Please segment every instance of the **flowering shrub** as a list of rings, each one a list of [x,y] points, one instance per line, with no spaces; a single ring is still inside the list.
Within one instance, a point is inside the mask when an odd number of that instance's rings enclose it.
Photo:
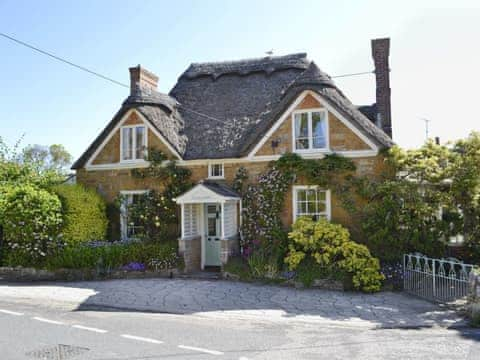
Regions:
[[[243,219],[242,224],[242,246],[245,254],[249,254],[256,250],[263,250],[267,256],[274,255],[276,251],[281,251],[283,246],[282,241],[285,237],[280,216],[284,204],[285,194],[291,183],[292,178],[273,167],[259,177],[257,185],[249,185],[243,195],[242,203],[244,207],[242,214]]]
[[[4,238],[10,254],[7,257],[19,259],[27,263],[21,265],[33,264],[38,262],[55,251],[59,246],[63,245],[60,232],[62,223],[61,207],[61,203],[57,196],[32,185],[9,185],[0,186],[0,224],[3,228]]]
[[[403,290],[403,282],[404,276],[403,265],[400,261],[396,263],[386,264],[382,264],[381,271],[382,274],[385,278],[384,287],[389,288],[393,290]]]
[[[354,288],[367,292],[379,291],[384,276],[380,273],[380,267],[378,259],[372,257],[367,247],[356,243],[350,240],[350,235],[347,229],[340,225],[331,223],[325,219],[321,219],[315,222],[311,218],[301,217],[293,224],[292,231],[288,236],[290,240],[288,247],[288,254],[285,258],[285,263],[288,264],[290,270],[296,270],[302,262],[314,260],[318,264],[328,273],[332,273],[336,271],[345,273],[351,275]]]

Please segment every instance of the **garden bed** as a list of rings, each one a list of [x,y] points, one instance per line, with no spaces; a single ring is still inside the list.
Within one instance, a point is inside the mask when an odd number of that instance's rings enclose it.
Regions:
[[[0,267],[0,281],[15,282],[55,281],[76,281],[97,280],[120,279],[135,279],[158,278],[164,278],[178,276],[182,271],[176,268],[165,270],[151,271],[153,270],[137,271],[116,270],[105,272],[89,269],[59,269],[51,271],[50,270],[38,269],[18,266],[20,267]]]
[[[240,275],[226,271],[222,271],[222,278],[225,280],[235,281],[250,282],[267,283],[265,284],[273,283],[277,285],[284,286],[299,288],[313,288],[326,290],[339,291],[346,291],[351,290],[342,281],[330,279],[314,279],[311,285],[307,287],[304,283],[298,280],[294,279],[286,279],[285,277],[279,276],[271,278],[259,279],[243,279]]]

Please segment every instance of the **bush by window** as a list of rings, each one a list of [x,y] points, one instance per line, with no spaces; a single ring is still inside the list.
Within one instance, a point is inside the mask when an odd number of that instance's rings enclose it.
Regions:
[[[103,240],[106,235],[107,227],[108,223],[106,215],[106,206],[104,200],[94,190],[88,189],[80,185],[63,184],[56,186],[53,190],[59,197],[62,203],[63,213],[63,224],[62,231],[64,240],[68,243],[72,244],[96,240]]]

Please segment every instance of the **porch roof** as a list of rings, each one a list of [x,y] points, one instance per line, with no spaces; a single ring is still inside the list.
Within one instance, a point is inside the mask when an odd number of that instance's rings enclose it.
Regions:
[[[191,189],[178,197],[175,200],[177,204],[198,203],[223,203],[227,201],[239,201],[241,198],[239,194],[225,184],[209,181],[203,181],[195,186]]]

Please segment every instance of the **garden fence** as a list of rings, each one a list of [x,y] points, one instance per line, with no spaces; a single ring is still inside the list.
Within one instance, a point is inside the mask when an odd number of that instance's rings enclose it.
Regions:
[[[464,263],[456,259],[451,258],[445,259],[440,259],[430,258],[420,254],[404,254],[404,290],[409,293],[432,301],[441,302],[451,302],[465,297],[469,291],[469,277],[470,273],[473,269],[473,265]]]

